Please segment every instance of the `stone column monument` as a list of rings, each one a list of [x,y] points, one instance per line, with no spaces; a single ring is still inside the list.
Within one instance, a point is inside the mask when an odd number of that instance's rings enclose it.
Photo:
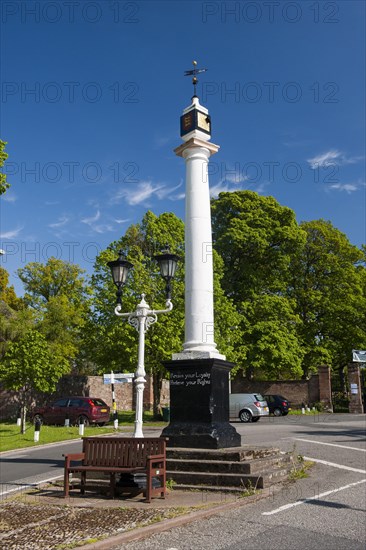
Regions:
[[[216,348],[214,337],[213,280],[211,219],[208,168],[209,157],[218,151],[220,147],[210,142],[211,132],[211,120],[207,109],[200,104],[195,92],[191,104],[184,110],[181,119],[181,136],[184,142],[174,150],[177,156],[184,158],[186,166],[185,242],[185,340],[181,353],[173,354],[172,360],[164,363],[170,374],[170,423],[161,435],[169,437],[168,446],[198,448],[222,448],[240,446],[241,437],[229,423],[229,373],[234,364],[226,361]],[[196,68],[186,73],[194,75],[193,80],[195,88],[197,83],[196,73],[204,71]]]

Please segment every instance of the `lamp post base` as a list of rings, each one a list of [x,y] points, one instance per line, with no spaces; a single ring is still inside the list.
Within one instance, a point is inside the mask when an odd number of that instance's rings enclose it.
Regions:
[[[199,448],[216,449],[241,446],[241,437],[229,422],[229,373],[234,364],[220,359],[211,358],[209,359],[186,359],[164,362],[164,365],[170,373],[170,424],[162,431],[162,436],[169,438],[167,447]]]

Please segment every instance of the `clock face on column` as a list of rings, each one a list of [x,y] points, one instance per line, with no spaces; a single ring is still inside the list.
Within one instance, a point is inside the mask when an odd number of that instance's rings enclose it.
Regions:
[[[195,109],[193,109],[185,114],[181,116],[180,123],[181,121],[181,137],[195,130],[198,130],[206,134],[211,135],[211,121],[209,115]]]
[[[211,132],[211,127],[210,120],[209,116],[199,111],[197,111],[197,125],[199,129],[206,132],[210,134]]]

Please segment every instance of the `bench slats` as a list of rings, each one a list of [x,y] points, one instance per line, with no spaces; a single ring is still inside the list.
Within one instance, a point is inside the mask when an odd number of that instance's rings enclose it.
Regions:
[[[110,474],[110,485],[113,498],[114,496],[115,473],[145,471],[147,476],[146,499],[149,503],[152,496],[160,495],[165,499],[166,487],[166,438],[138,438],[104,437],[83,437],[83,455],[65,455],[64,497],[69,495],[69,472],[81,472],[82,476],[81,492],[85,491],[86,475],[87,471],[100,471]],[[160,488],[153,488],[152,477],[159,477],[161,484]],[[82,460],[80,465],[70,464],[71,460]],[[152,467],[156,463],[158,467]]]

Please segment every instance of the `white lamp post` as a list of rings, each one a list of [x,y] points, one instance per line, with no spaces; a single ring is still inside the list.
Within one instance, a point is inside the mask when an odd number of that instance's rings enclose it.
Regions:
[[[137,368],[135,374],[136,396],[136,403],[135,426],[133,437],[144,437],[142,432],[143,416],[143,394],[146,381],[145,378],[146,375],[144,363],[145,341],[145,334],[149,327],[156,322],[159,314],[170,312],[174,308],[171,299],[171,281],[174,277],[179,257],[166,250],[163,254],[153,257],[158,261],[161,275],[166,280],[166,308],[161,310],[152,310],[145,300],[145,294],[141,294],[141,300],[134,312],[121,313],[122,307],[121,299],[122,295],[122,288],[126,282],[129,270],[134,266],[131,263],[124,259],[122,251],[119,252],[119,258],[114,261],[108,262],[112,275],[113,280],[117,287],[117,305],[114,310],[116,315],[127,319],[129,323],[139,332],[138,359]]]

